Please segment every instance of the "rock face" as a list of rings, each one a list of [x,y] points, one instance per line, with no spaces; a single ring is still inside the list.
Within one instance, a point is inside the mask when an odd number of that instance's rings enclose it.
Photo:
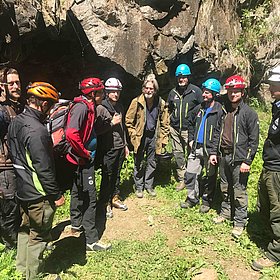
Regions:
[[[234,44],[237,40],[241,31],[240,20],[236,12],[237,1],[227,0],[214,1],[180,0],[44,0],[0,0],[0,55],[1,63],[15,65],[23,72],[24,78],[35,79],[42,78],[52,81],[62,87],[67,89],[67,95],[74,95],[76,90],[75,86],[81,77],[88,75],[97,75],[105,79],[112,75],[122,78],[126,89],[140,88],[140,81],[147,73],[154,72],[158,77],[162,88],[166,91],[171,87],[175,68],[180,63],[189,63],[198,84],[210,73],[216,73],[219,77],[228,70],[237,68],[231,54],[224,46],[228,44]],[[38,74],[39,68],[42,74]]]

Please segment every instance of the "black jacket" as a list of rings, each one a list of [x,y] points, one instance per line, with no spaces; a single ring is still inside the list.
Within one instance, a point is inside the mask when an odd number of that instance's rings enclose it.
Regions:
[[[243,162],[251,166],[251,164],[257,151],[259,140],[259,122],[257,113],[253,110],[246,104],[242,100],[234,116],[233,133],[233,162]],[[210,154],[216,155],[220,153],[220,148],[223,130],[224,122],[224,116],[218,123],[217,125],[220,131],[220,134],[215,134],[210,151]]]
[[[272,109],[272,119],[268,130],[268,134],[267,138],[264,143],[263,150],[263,158],[264,162],[263,166],[269,170],[274,171],[280,171],[280,101],[276,102],[276,100],[273,104]]]
[[[190,115],[196,106],[202,103],[203,99],[202,97],[202,93],[201,89],[196,86],[192,84],[188,84],[188,85],[184,92],[181,95],[176,88],[172,89],[169,93],[167,101],[169,107],[170,115],[170,123],[171,127],[172,127],[178,131],[188,130],[188,119]]]
[[[219,102],[215,102],[211,110],[207,116],[205,121],[204,140],[203,145],[205,154],[208,155],[213,144],[214,135],[220,135],[220,131],[221,127],[217,125],[222,119],[226,114],[225,110]],[[199,129],[205,112],[204,102],[202,104],[197,106],[193,111],[189,119],[189,142],[194,141],[192,148],[193,152],[196,148]]]
[[[23,112],[17,116],[15,118],[11,123],[8,130],[8,144],[10,148],[12,159],[17,177],[17,188],[16,195],[20,200],[27,201],[36,201],[45,198],[55,201],[59,199],[61,195],[55,180],[55,172],[53,155],[52,142],[46,127],[43,125],[44,115],[40,112],[28,106],[26,106]]]

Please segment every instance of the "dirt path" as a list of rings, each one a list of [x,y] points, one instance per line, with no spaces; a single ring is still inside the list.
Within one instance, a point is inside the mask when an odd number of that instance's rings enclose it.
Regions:
[[[114,209],[114,218],[107,220],[106,229],[102,238],[106,240],[147,240],[153,236],[158,231],[162,232],[167,238],[167,245],[173,250],[176,246],[177,242],[185,237],[187,233],[182,230],[182,228],[175,218],[168,217],[167,215],[161,214],[159,216],[157,212],[156,216],[152,214],[156,209],[162,207],[163,203],[155,199],[148,199],[144,197],[143,199],[129,198],[125,201],[128,207],[128,211],[122,211]],[[238,259],[234,259],[230,261],[224,260],[220,262],[223,269],[231,280],[259,280],[260,274],[247,267]],[[203,279],[212,280],[217,279],[217,273],[210,273],[208,269],[197,277],[196,279]],[[217,258],[217,253],[210,248],[205,248],[205,252],[201,253],[207,255],[207,259],[214,260]],[[177,248],[176,247],[175,254],[186,255],[184,252]]]

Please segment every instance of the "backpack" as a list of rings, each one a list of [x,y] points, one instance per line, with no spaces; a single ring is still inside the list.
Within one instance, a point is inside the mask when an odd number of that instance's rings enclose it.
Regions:
[[[56,103],[53,109],[52,109],[47,121],[47,127],[53,142],[53,150],[55,155],[58,156],[63,156],[67,154],[70,146],[66,138],[65,130],[66,131],[68,115],[70,111],[70,110],[75,103],[74,102],[70,100],[60,99],[58,103]]]

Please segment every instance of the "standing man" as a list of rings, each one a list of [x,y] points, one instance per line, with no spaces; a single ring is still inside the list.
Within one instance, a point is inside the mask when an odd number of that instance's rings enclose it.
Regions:
[[[151,74],[146,77],[142,87],[142,94],[134,99],[132,101],[126,115],[126,124],[129,136],[134,149],[134,179],[136,190],[136,195],[139,199],[143,197],[143,190],[146,189],[150,196],[156,196],[153,186],[155,169],[156,169],[156,154],[161,154],[162,148],[168,143],[169,125],[169,118],[168,109],[164,101],[159,96],[155,95],[159,88],[157,81],[154,74]]]
[[[86,78],[80,82],[80,89],[83,94],[74,99],[74,104],[69,113],[67,122],[66,137],[70,145],[70,149],[66,157],[70,164],[69,169],[73,171],[74,178],[71,193],[70,213],[72,233],[79,233],[84,230],[86,239],[86,251],[92,251],[106,250],[111,248],[110,244],[106,245],[99,241],[99,235],[96,226],[96,203],[97,197],[96,192],[94,170],[94,160],[96,152],[96,148],[97,142],[94,128],[95,116],[95,99],[100,103],[104,96],[104,86],[102,82],[99,78]]]
[[[52,146],[52,142],[46,127],[43,124],[52,107],[59,100],[59,92],[51,85],[44,82],[34,82],[27,87],[28,103],[23,112],[15,117],[14,121],[9,125],[8,142],[17,178],[17,185],[16,194],[19,201],[22,221],[19,230],[18,237],[16,267],[23,275],[27,279],[37,279],[42,267],[43,255],[47,242],[51,240],[50,233],[55,212],[57,206],[61,206],[64,202],[64,198],[60,192],[55,180],[55,172]]]
[[[202,95],[202,91],[196,86],[190,83],[189,78],[190,80],[191,72],[189,66],[185,64],[180,64],[176,69],[175,75],[177,80],[177,86],[170,91],[167,102],[169,107],[170,115],[170,132],[171,138],[172,148],[176,163],[177,167],[177,175],[178,183],[176,187],[177,192],[185,188],[184,180],[184,176],[186,169],[186,159],[188,144],[188,119],[194,108],[198,105],[203,102]]]
[[[258,189],[258,204],[260,212],[265,220],[265,221],[269,223],[272,231],[273,240],[269,243],[264,257],[254,261],[252,265],[252,268],[258,271],[269,267],[275,266],[280,260],[280,204],[279,200],[280,194],[280,65],[279,65],[272,69],[268,82],[270,86],[270,91],[273,99],[275,99],[272,105],[272,119],[269,127],[267,139],[265,141],[263,148],[263,169],[259,180]]]
[[[236,238],[240,237],[247,223],[247,209],[248,205],[247,184],[251,164],[257,151],[259,139],[259,123],[257,114],[248,105],[244,103],[243,98],[245,94],[245,80],[240,76],[234,75],[227,79],[225,85],[229,101],[226,105],[226,114],[221,123],[221,135],[214,134],[213,144],[210,153],[210,162],[215,166],[218,162],[218,154],[221,154],[219,164],[221,181],[220,185],[222,194],[222,201],[220,215],[212,220],[217,224],[221,223],[233,217],[234,223],[234,227],[232,231],[232,236]]]
[[[202,85],[203,91],[202,95],[203,99],[203,103],[195,108],[192,115],[189,120],[189,143],[191,150],[191,152],[188,158],[187,167],[185,175],[185,184],[188,190],[188,194],[185,202],[181,203],[181,208],[191,208],[198,204],[200,195],[202,196],[202,204],[200,208],[200,213],[206,213],[208,212],[213,201],[216,184],[217,169],[216,166],[210,164],[209,159],[209,153],[214,134],[220,134],[217,124],[221,119],[224,113],[222,109],[222,105],[214,100],[215,96],[220,93],[221,85],[217,79],[207,79]],[[206,171],[205,185],[200,187],[199,177],[201,174],[204,166]]]
[[[16,247],[17,233],[20,221],[19,208],[15,197],[16,183],[15,175],[9,153],[8,154],[7,139],[8,127],[13,118],[22,111],[23,107],[19,100],[21,96],[21,85],[18,72],[12,68],[4,68],[0,81],[0,88],[3,93],[4,100],[0,105],[0,239],[5,245],[7,249],[9,249]]]
[[[124,122],[124,110],[122,105],[118,102],[122,88],[121,82],[115,78],[109,78],[105,83],[105,87],[106,97],[102,104],[109,112],[112,120],[111,123],[113,122],[113,118],[119,118],[119,122],[116,124],[111,126],[111,129],[106,133],[99,136],[97,141],[101,141],[99,146],[102,150],[103,159],[102,160],[102,177],[100,191],[100,199],[107,204],[107,217],[113,217],[112,207],[125,211],[129,208],[120,200],[120,191],[119,187],[120,183],[120,173],[124,160],[129,154],[129,150],[127,146],[126,136]]]

